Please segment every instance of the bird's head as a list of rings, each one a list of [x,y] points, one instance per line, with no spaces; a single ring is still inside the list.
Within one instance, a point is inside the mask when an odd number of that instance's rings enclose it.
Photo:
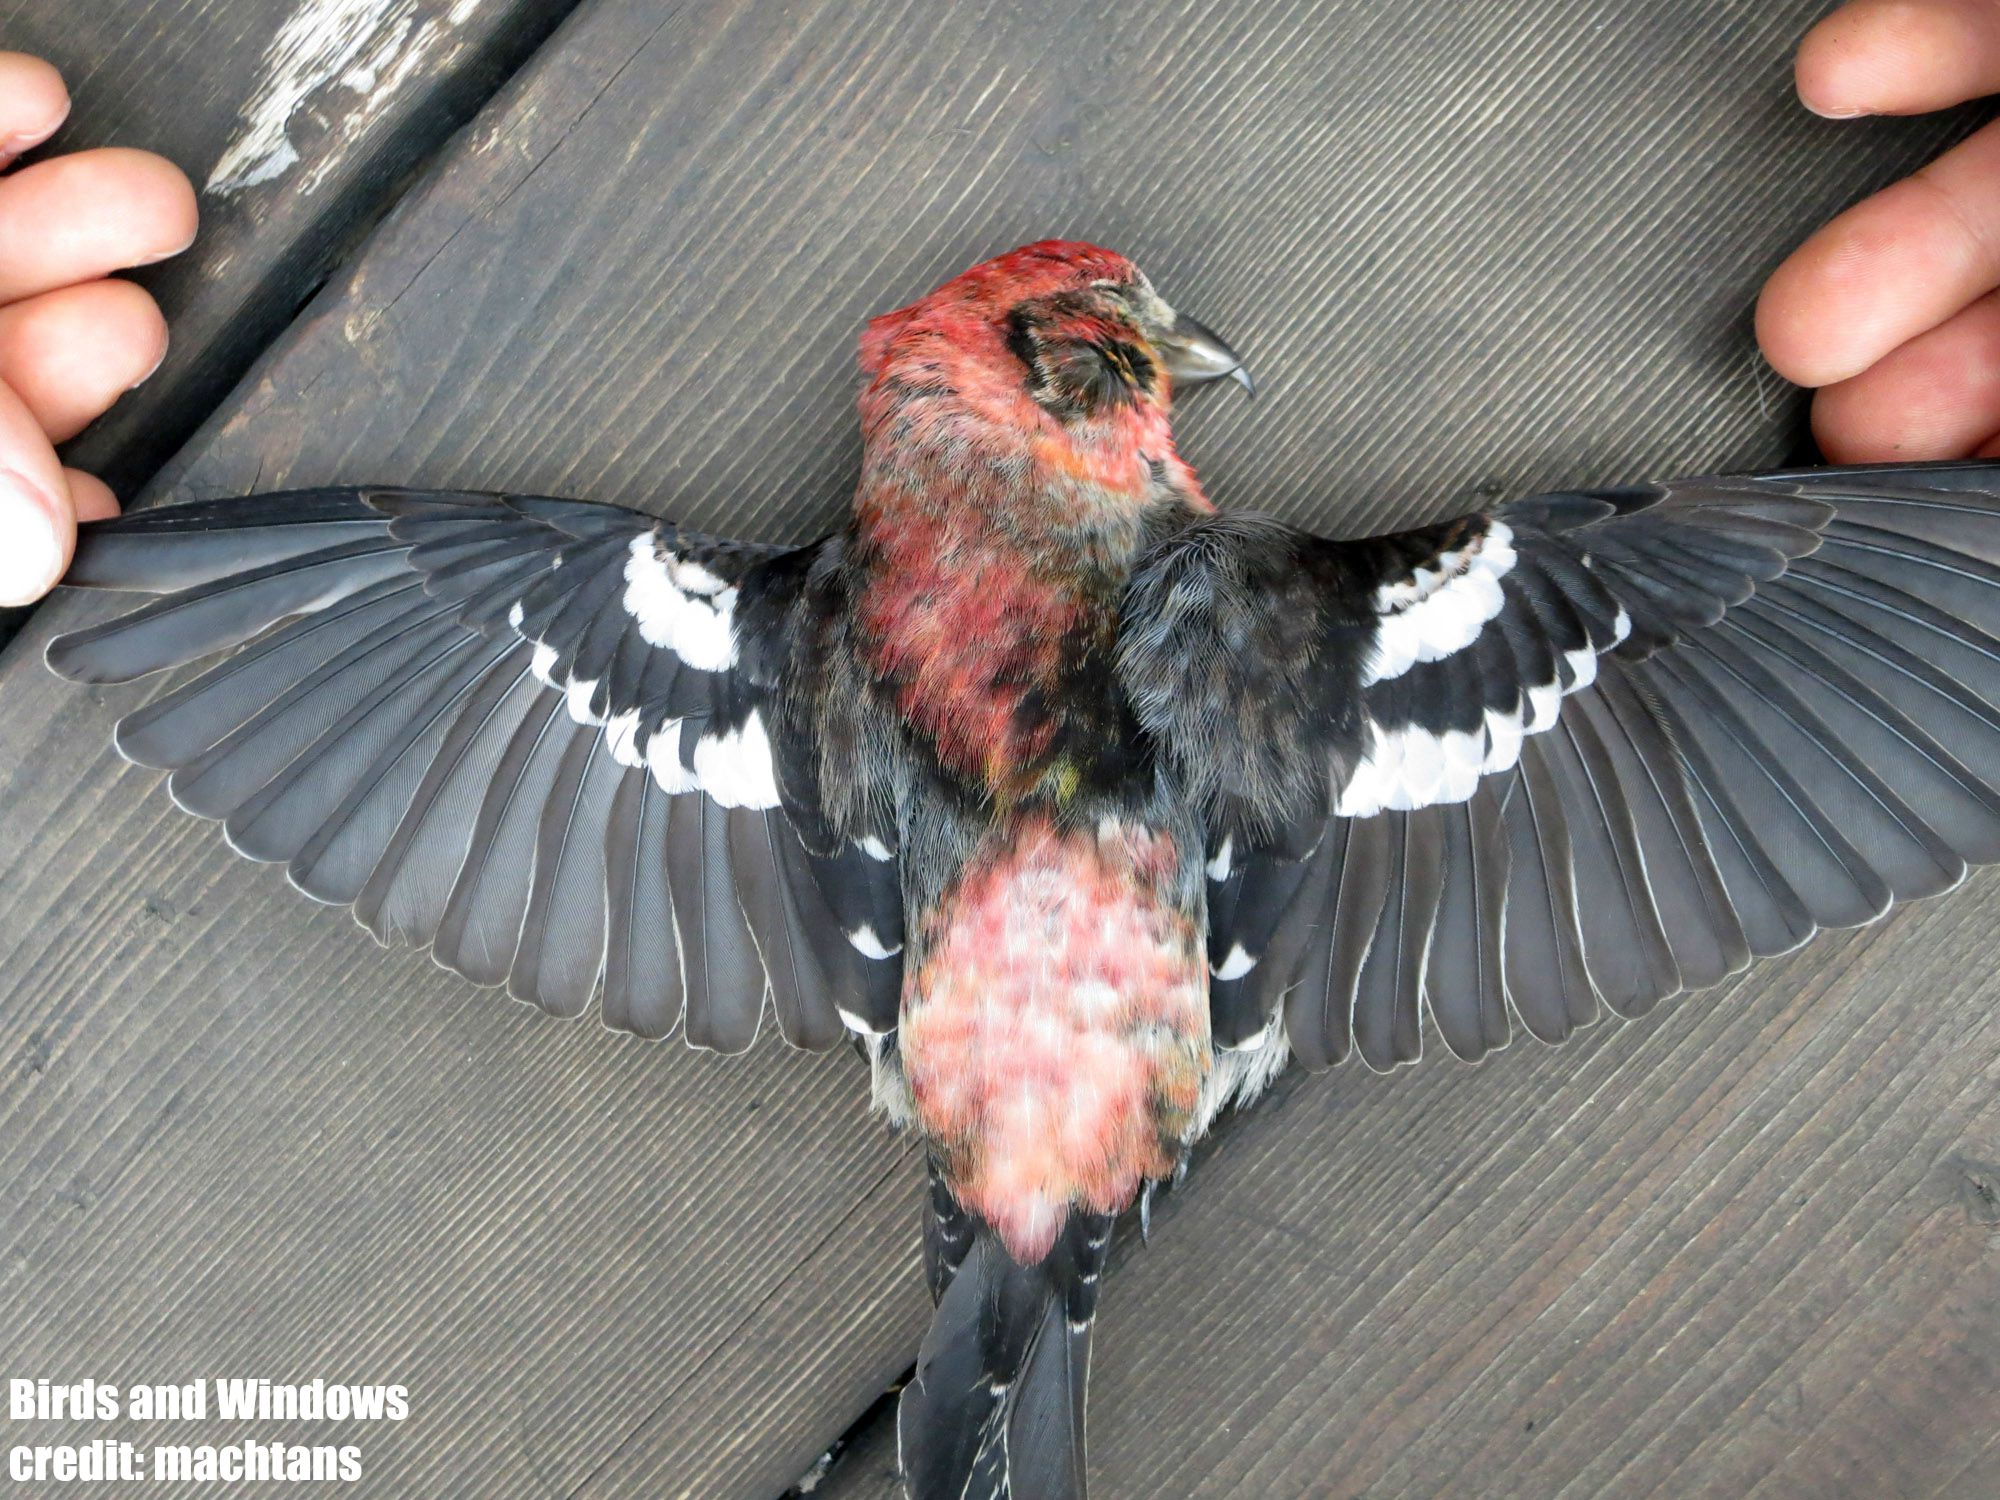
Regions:
[[[1083,242],[1050,240],[1027,245],[970,268],[911,305],[872,320],[860,343],[861,366],[870,383],[862,404],[869,428],[911,400],[941,402],[952,411],[1081,451],[1162,448],[1162,459],[1172,452],[1167,416],[1175,392],[1226,376],[1255,391],[1241,358],[1215,333],[1168,305],[1137,266],[1120,254]]]

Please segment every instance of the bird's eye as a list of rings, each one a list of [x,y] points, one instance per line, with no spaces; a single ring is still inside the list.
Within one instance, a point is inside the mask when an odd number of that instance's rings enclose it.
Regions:
[[[1158,371],[1152,355],[1137,341],[1120,336],[1097,318],[1037,317],[1038,308],[1022,307],[1009,316],[1008,346],[1023,365],[1025,382],[1031,396],[1052,413],[1065,421],[1095,415],[1119,406],[1134,404],[1158,386]]]
[[[1060,396],[1087,414],[1096,414],[1110,406],[1132,404],[1153,387],[1155,377],[1150,359],[1134,345],[1122,340],[1077,340],[1061,341],[1043,361]]]

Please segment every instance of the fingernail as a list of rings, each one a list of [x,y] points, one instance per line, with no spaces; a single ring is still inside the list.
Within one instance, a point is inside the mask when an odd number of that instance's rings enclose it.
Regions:
[[[0,166],[4,166],[19,155],[41,144],[51,137],[67,119],[70,112],[70,103],[65,101],[62,111],[51,121],[43,126],[26,129],[0,139]]]
[[[135,379],[127,389],[134,390],[151,378],[158,370],[166,358],[169,346],[168,340],[163,338],[160,352],[149,368]]]
[[[58,537],[57,506],[37,486],[15,471],[0,468],[0,606],[21,606],[37,600],[57,582],[62,567],[62,550]]]
[[[1848,120],[1864,117],[1871,112],[1864,108],[1832,107],[1823,107],[1803,98],[1802,102],[1809,111],[1822,118],[1830,120]]]
[[[196,233],[191,235],[181,244],[173,248],[156,254],[134,263],[135,266],[144,266],[158,263],[170,259],[183,253],[192,247],[198,237],[198,228]]]

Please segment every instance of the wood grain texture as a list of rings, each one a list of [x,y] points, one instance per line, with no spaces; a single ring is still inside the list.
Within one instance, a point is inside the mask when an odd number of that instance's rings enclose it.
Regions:
[[[854,470],[852,339],[861,322],[984,254],[1051,232],[1093,237],[1131,252],[1168,294],[1247,350],[1268,397],[1190,405],[1184,445],[1220,499],[1340,530],[1420,519],[1486,490],[1774,461],[1793,443],[1799,407],[1755,359],[1747,313],[1759,277],[1812,223],[1930,152],[1964,121],[1828,125],[1790,102],[1786,57],[1816,4],[1609,5],[1299,0],[1194,4],[661,4],[593,0],[492,105],[168,467],[162,497],[357,479],[527,489],[619,499],[724,533],[801,538],[837,517]],[[408,1380],[412,1421],[365,1437],[366,1493],[774,1496],[910,1362],[925,1314],[915,1269],[916,1164],[867,1120],[853,1063],[761,1047],[729,1063],[541,1021],[361,936],[231,855],[103,747],[114,701],[48,679],[39,644],[89,611],[69,598],[45,609],[0,670],[0,1297],[26,1311],[0,1338],[8,1367]],[[1488,1066],[1290,1080],[1273,1105],[1228,1126],[1111,1286],[1096,1367],[1093,1458],[1100,1495],[1977,1495],[2000,1414],[1996,1250],[1963,1162],[2000,1161],[1998,987],[1984,982],[1989,881],[1861,937],[1824,943],[1727,994],[1555,1053],[1522,1046]],[[885,1494],[866,1435],[835,1491]]]
[[[0,47],[43,55],[62,69],[74,102],[72,116],[44,154],[110,144],[144,147],[174,160],[201,190],[202,234],[190,253],[133,275],[161,301],[172,325],[172,347],[159,372],[68,448],[68,461],[102,474],[124,494],[174,451],[402,189],[408,179],[550,32],[571,6],[566,0],[224,0],[0,0]]]

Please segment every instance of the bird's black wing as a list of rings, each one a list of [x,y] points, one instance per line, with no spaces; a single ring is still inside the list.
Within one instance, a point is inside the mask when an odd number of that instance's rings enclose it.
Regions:
[[[893,1028],[900,980],[900,905],[892,836],[835,813],[822,793],[816,744],[821,682],[810,659],[835,580],[827,542],[790,550],[709,539],[626,509],[563,499],[341,488],[208,502],[151,510],[84,528],[68,583],[157,595],[135,611],[51,642],[47,660],[64,677],[111,683],[220,656],[117,724],[116,745],[131,761],[168,770],[176,802],[222,824],[231,845],[255,860],[285,863],[291,882],[318,900],[349,905],[378,940],[426,945],[444,966],[565,1016],[598,1003],[606,1023],[648,1037],[682,1030],[690,1043],[734,1052],[750,1045],[769,994],[784,1036],[802,1047]]]
[[[1326,1066],[1353,1050],[1379,1069],[1419,1056],[1426,1013],[1451,1051],[1471,1059],[1507,1042],[1515,1025],[1555,1042],[1608,1008],[1626,1016],[1798,945],[1819,928],[1865,924],[1899,900],[1947,890],[2000,846],[2000,465],[1970,464],[1809,470],[1534,497],[1397,535],[1338,543],[1246,516],[1201,520],[1158,542],[1135,577],[1124,623],[1122,675],[1143,722],[1210,816],[1212,1011],[1219,1045],[1252,1050],[1281,1035],[1308,1065]]]

